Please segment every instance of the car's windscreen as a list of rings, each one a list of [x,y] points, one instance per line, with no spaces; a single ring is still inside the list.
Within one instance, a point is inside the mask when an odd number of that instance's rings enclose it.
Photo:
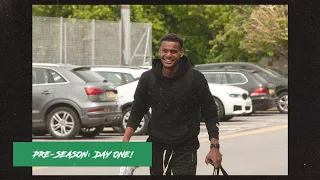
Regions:
[[[106,81],[104,77],[103,77],[97,73],[93,71],[92,71],[89,69],[74,69],[73,71],[75,74],[86,82],[102,82]]]

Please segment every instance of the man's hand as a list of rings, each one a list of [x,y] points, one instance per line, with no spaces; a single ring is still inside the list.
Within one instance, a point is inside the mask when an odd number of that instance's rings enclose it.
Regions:
[[[131,137],[133,134],[135,130],[133,128],[129,127],[128,126],[125,130],[125,131],[122,141],[125,142],[129,142],[131,138]]]
[[[222,159],[222,155],[219,150],[218,148],[211,148],[210,152],[208,153],[206,157],[205,162],[207,165],[210,164],[214,166],[215,168],[219,168],[221,165]]]

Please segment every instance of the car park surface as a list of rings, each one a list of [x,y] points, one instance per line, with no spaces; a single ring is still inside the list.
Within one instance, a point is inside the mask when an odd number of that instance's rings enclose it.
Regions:
[[[279,174],[283,175],[287,174],[287,149],[288,145],[287,136],[287,132],[279,133],[286,130],[288,126],[288,114],[281,114],[277,111],[259,111],[251,116],[237,116],[227,122],[221,122],[219,127],[221,147],[224,158],[224,167],[230,175],[270,175]],[[119,167],[78,167],[33,167],[32,174],[35,175],[119,175]],[[84,142],[122,142],[123,133],[116,133],[110,128],[105,128],[105,131],[94,139],[87,139],[80,136],[72,140],[63,140],[61,141]],[[198,154],[200,159],[204,158],[208,151],[208,133],[204,122],[201,122],[199,135],[200,147]],[[213,167],[205,165],[204,161],[199,161],[197,168],[197,175],[212,175]],[[49,136],[33,136],[33,142],[52,142],[57,141]],[[133,175],[149,175],[149,167],[140,167]],[[131,139],[132,142],[145,142],[148,136],[133,136]],[[272,158],[264,156],[271,151],[267,149],[271,142],[273,146],[272,152]],[[243,160],[249,164],[239,169],[239,165],[243,164]],[[274,164],[275,159],[278,163],[275,168]],[[250,156],[246,150],[250,148]]]

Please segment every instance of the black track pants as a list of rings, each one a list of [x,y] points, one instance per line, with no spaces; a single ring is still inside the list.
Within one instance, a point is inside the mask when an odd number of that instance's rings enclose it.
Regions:
[[[178,150],[166,149],[163,147],[156,146],[158,147],[153,146],[152,151],[153,149],[152,156],[152,167],[150,167],[150,175],[163,175],[164,172],[166,172],[166,175],[196,175],[197,161],[197,151],[187,151],[183,149]]]

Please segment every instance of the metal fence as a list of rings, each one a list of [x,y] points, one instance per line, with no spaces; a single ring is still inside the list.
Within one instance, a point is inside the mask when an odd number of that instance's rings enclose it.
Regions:
[[[52,17],[42,17],[32,16],[32,52],[33,62],[38,63],[64,63],[80,65],[121,65],[122,50],[121,47],[121,22],[112,22],[97,20],[72,19]],[[152,23],[134,23],[130,22],[130,47],[128,65],[134,66],[147,65],[151,64],[152,58]]]

